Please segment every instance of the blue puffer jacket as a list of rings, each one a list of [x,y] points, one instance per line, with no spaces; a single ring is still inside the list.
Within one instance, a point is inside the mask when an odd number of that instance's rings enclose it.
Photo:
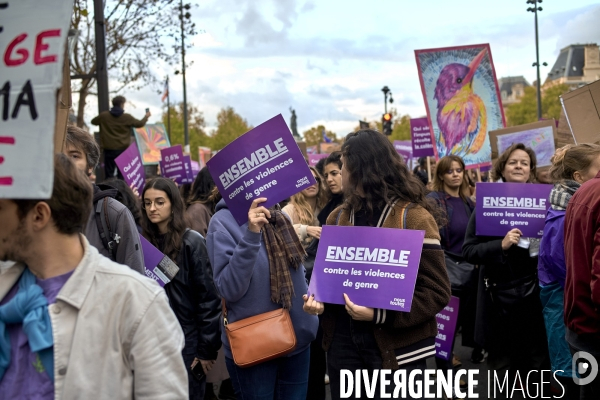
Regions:
[[[538,272],[541,289],[540,296],[542,304],[552,370],[559,376],[572,377],[572,367],[570,350],[565,339],[564,308],[564,290],[566,271],[564,251],[564,223],[566,211],[556,210],[550,208],[547,213],[543,236],[541,240],[538,262]]]

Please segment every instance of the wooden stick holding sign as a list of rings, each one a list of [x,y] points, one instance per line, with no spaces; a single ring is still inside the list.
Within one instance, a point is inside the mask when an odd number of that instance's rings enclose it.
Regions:
[[[54,153],[61,153],[65,145],[67,126],[69,115],[69,111],[72,106],[70,71],[70,66],[68,52],[68,46],[65,46],[63,69],[63,73],[62,86],[59,90],[57,96],[56,119],[54,135]]]
[[[430,158],[431,157],[427,156],[427,169],[428,179],[428,183],[432,181],[431,167],[431,163]]]

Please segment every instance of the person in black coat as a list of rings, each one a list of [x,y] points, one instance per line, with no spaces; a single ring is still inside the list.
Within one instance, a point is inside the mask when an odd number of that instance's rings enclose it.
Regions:
[[[537,277],[537,268],[538,260],[535,240],[539,248],[539,239],[522,238],[520,229],[510,229],[504,237],[476,236],[476,211],[471,215],[462,249],[463,256],[468,262],[480,265],[480,275],[475,334],[475,340],[489,352],[487,363],[489,368],[495,370],[503,379],[505,371],[509,371],[509,386],[512,387],[513,377],[518,372],[524,384],[530,371],[535,370],[550,369],[547,345]],[[515,144],[505,151],[494,164],[492,175],[495,181],[518,183],[532,183],[535,176],[536,164],[535,152],[521,144]],[[528,288],[527,294],[511,303],[499,298],[499,287]],[[539,378],[532,378],[528,379],[530,384],[541,382]]]
[[[220,301],[213,283],[213,275],[204,238],[197,232],[187,229],[184,216],[184,205],[178,189],[171,180],[164,178],[155,178],[146,183],[142,195],[142,203],[145,211],[142,218],[144,236],[154,245],[178,265],[179,270],[172,280],[164,286],[171,306],[182,327],[185,337],[185,346],[183,350],[183,359],[188,370],[189,398],[202,400],[204,397],[206,374],[212,368],[221,345],[220,332]],[[201,363],[203,373],[201,377],[191,372],[197,363]]]

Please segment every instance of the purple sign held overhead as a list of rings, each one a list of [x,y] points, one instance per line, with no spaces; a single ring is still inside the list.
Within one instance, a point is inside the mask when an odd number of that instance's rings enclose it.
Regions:
[[[425,231],[386,228],[360,227],[323,226],[308,293],[314,294],[317,301],[338,304],[345,304],[344,293],[356,304],[368,307],[410,312],[424,239]]]
[[[476,234],[484,236],[499,236],[504,237],[510,229],[518,228],[522,233],[524,237],[541,238],[545,223],[546,212],[549,206],[548,198],[553,185],[541,184],[507,183],[476,183],[477,197],[476,206]]]
[[[319,161],[320,160],[325,158],[329,156],[329,154],[325,153],[321,153],[323,154],[308,154],[308,165],[311,166],[315,166]]]
[[[446,360],[450,360],[452,357],[452,346],[455,335],[456,327],[458,318],[459,304],[459,298],[452,295],[450,301],[447,306],[436,315],[436,320],[438,329],[438,333],[435,340],[436,353],[436,357]]]
[[[434,152],[429,123],[427,117],[410,119],[410,125],[412,142],[413,156],[416,157],[420,157],[435,156]]]
[[[394,143],[394,147],[398,153],[402,156],[405,163],[409,168],[410,170],[412,167],[412,160],[413,154],[412,150],[411,143],[410,141],[403,141],[395,140]]]
[[[187,182],[187,176],[184,157],[181,145],[176,145],[165,149],[161,149],[161,157],[162,161],[161,166],[161,173],[163,177],[175,180],[175,183],[182,184]]]
[[[207,163],[209,171],[236,221],[241,225],[247,222],[248,211],[253,200],[260,197],[268,198],[262,206],[269,207],[316,183],[301,152],[281,114],[280,114],[248,132],[231,143],[211,158]]]
[[[145,184],[145,171],[141,159],[137,144],[134,142],[122,153],[115,159],[115,161],[124,179],[128,186],[134,185],[134,186],[141,195]]]

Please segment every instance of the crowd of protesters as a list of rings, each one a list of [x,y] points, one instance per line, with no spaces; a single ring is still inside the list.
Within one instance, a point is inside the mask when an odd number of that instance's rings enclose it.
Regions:
[[[538,173],[535,151],[523,144],[513,144],[494,161],[489,181],[524,184],[553,182],[543,239],[524,237],[518,228],[507,229],[504,238],[476,235],[475,181],[487,181],[487,174],[472,174],[459,156],[444,156],[433,167],[422,160],[412,172],[385,136],[367,128],[347,135],[340,149],[309,169],[317,183],[292,196],[285,207],[263,207],[266,198],[255,198],[247,214],[247,222],[240,226],[219,193],[205,166],[190,186],[183,189],[167,178],[150,177],[139,194],[114,176],[113,158],[125,145],[103,139],[109,179],[97,185],[89,180],[100,159],[100,148],[89,133],[69,125],[64,153],[55,157],[54,187],[51,200],[0,200],[0,261],[8,263],[0,269],[0,398],[221,399],[259,399],[324,400],[329,382],[332,400],[340,399],[340,370],[425,370],[427,360],[435,356],[436,314],[448,304],[451,294],[460,298],[459,324],[463,345],[472,348],[472,362],[487,362],[489,369],[527,376],[529,371],[553,370],[565,389],[565,398],[599,399],[600,378],[585,386],[573,385],[572,354],[583,350],[600,359],[600,331],[598,270],[600,207],[600,144],[569,145],[556,151],[548,175]],[[345,295],[345,305],[323,303],[306,294],[323,225],[360,226],[421,230],[425,235],[411,310],[402,312],[367,307]],[[236,365],[223,324],[223,311],[229,323],[281,308],[288,309],[296,339],[295,349],[284,356],[248,367]],[[140,235],[171,259],[179,270],[163,290],[146,277]],[[95,122],[127,117],[123,112],[124,99],[116,97],[113,109]],[[518,297],[508,301],[497,293],[502,288],[524,289]],[[435,360],[438,369],[450,370],[461,362],[455,358]],[[220,383],[221,391],[215,394],[212,383]]]

